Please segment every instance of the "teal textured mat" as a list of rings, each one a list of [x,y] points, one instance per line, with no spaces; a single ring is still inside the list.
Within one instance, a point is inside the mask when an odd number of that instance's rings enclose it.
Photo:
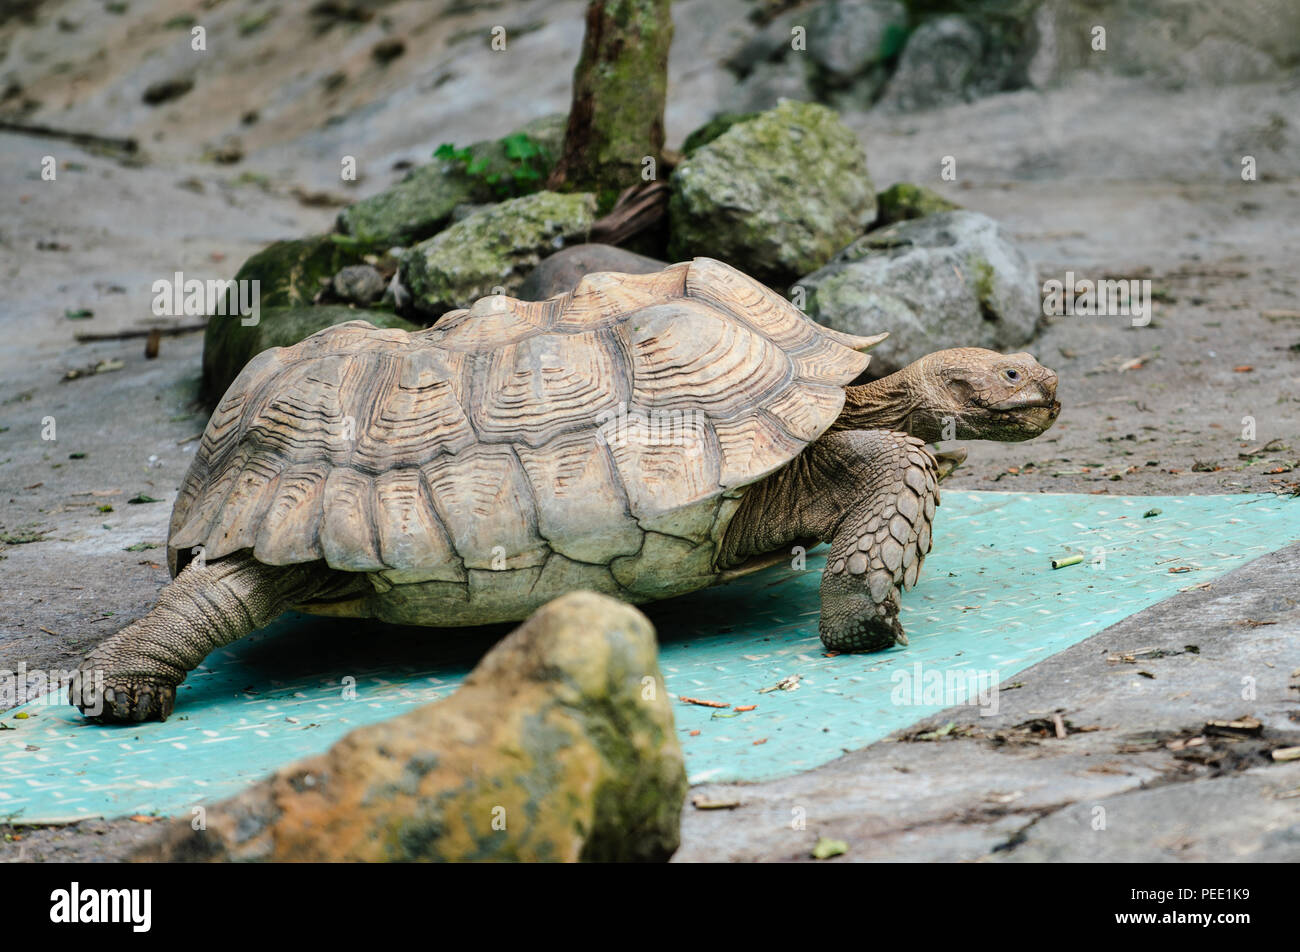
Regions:
[[[819,574],[825,558],[814,549],[801,572],[783,565],[726,585],[646,608],[661,637],[661,665],[670,693],[732,706],[718,709],[679,701],[674,711],[691,780],[762,780],[814,767],[957,702],[996,678],[1006,687],[1015,673],[1147,606],[1300,539],[1300,504],[1273,496],[1132,497],[968,492],[945,491],[935,530],[935,546],[916,588],[903,597],[903,616],[911,646],[869,655],[826,656],[817,636]],[[209,659],[181,688],[176,713],[167,723],[108,728],[87,724],[64,702],[35,701],[0,717],[9,730],[0,730],[0,815],[31,823],[139,813],[186,814],[197,804],[223,798],[289,761],[323,751],[350,729],[446,696],[501,632],[443,632],[289,616]],[[1049,559],[1074,552],[1085,562],[1052,571]],[[784,680],[795,688],[767,690]]]

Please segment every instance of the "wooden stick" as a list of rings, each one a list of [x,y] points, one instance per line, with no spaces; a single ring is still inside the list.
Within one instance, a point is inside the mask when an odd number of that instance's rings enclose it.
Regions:
[[[61,139],[81,145],[97,145],[128,153],[135,153],[138,149],[138,142],[133,138],[108,137],[92,133],[58,129],[40,125],[17,122],[10,120],[0,120],[0,131],[8,131],[43,137]]]
[[[207,322],[194,323],[174,326],[100,333],[88,332],[80,332],[75,335],[75,340],[80,343],[115,340],[124,340],[142,338],[147,338],[152,334],[156,333],[162,336],[178,336],[189,333],[206,330]]]

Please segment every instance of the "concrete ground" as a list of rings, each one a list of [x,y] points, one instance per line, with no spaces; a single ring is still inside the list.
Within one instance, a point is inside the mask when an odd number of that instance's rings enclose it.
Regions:
[[[1029,350],[1060,373],[1064,410],[1056,428],[1031,444],[977,446],[952,484],[968,489],[1145,494],[1296,492],[1300,487],[1300,326],[1294,249],[1300,245],[1300,150],[1292,123],[1295,83],[1162,91],[1131,81],[1080,79],[1061,90],[1010,94],[914,117],[848,116],[866,146],[877,186],[917,180],[1002,221],[1044,277],[1150,277],[1158,298],[1151,326],[1133,329],[1123,318],[1055,318]],[[335,212],[312,197],[347,130],[370,137],[378,154],[412,153],[486,134],[467,81],[458,115],[414,147],[399,93],[292,141],[304,156],[299,193],[283,140],[250,141],[248,159],[235,170],[200,160],[181,119],[154,156],[135,162],[43,138],[0,132],[0,287],[0,668],[71,669],[92,645],[144,613],[167,577],[161,556],[170,506],[206,420],[195,399],[201,341],[195,334],[164,338],[159,357],[146,360],[141,340],[76,343],[72,335],[147,327],[151,281],[174,272],[225,278],[265,242],[327,230]],[[1272,763],[1266,752],[1299,743],[1300,546],[1290,545],[1211,584],[1151,608],[1024,672],[993,719],[959,708],[805,774],[766,784],[694,788],[684,812],[682,860],[806,859],[819,836],[845,841],[844,860],[1292,859],[1300,855],[1300,764]],[[7,860],[117,859],[148,832],[148,824],[120,818],[38,830],[0,826],[0,858]],[[705,114],[725,105],[726,84],[698,71],[688,79],[691,109]],[[531,89],[536,112],[564,109],[568,83]],[[54,153],[60,165],[57,183],[40,181],[40,157]],[[1260,180],[1241,181],[1240,157],[1257,158]],[[937,178],[944,155],[958,158],[957,182]],[[1250,716],[1259,730],[1204,727]],[[696,795],[736,807],[700,810],[689,802]],[[93,123],[94,110],[82,103],[70,114]],[[678,113],[676,142],[694,122]],[[1141,649],[1132,663],[1107,658]]]

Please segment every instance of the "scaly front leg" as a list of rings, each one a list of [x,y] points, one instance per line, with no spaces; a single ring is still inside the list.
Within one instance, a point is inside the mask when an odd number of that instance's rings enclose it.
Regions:
[[[901,589],[911,589],[931,544],[931,525],[939,498],[940,466],[921,440],[892,430],[838,432],[815,443],[841,458],[841,467],[849,476],[841,490],[851,498],[834,532],[821,587],[822,608],[819,633],[829,649],[848,652],[879,650],[908,642],[899,619]]]

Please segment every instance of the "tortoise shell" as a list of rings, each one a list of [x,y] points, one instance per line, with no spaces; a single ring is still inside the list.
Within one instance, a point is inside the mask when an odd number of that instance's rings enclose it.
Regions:
[[[716,576],[713,555],[744,488],[786,464],[833,423],[846,400],[843,387],[867,366],[864,350],[880,338],[858,338],[820,326],[783,298],[725,263],[701,257],[648,275],[591,273],[571,292],[538,303],[491,295],[419,332],[380,329],[359,320],[324,329],[294,346],[261,352],[238,375],[209,422],[173,510],[168,550],[171,571],[178,572],[199,547],[209,561],[243,549],[265,564],[279,565],[322,560],[334,569],[371,574],[380,602],[343,611],[421,624],[457,624],[517,618],[561,591],[584,586],[639,602],[701,587]]]

